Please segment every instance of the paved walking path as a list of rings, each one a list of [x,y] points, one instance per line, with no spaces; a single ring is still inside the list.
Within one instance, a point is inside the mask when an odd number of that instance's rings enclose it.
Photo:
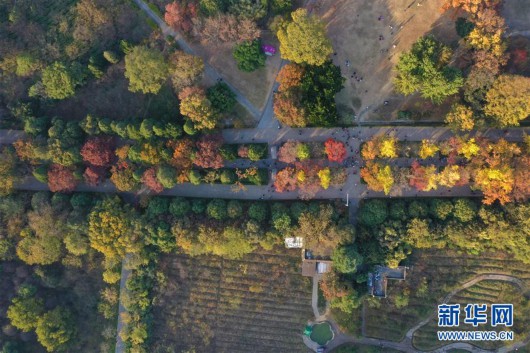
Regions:
[[[399,342],[390,341],[367,337],[357,338],[341,333],[337,324],[331,318],[326,319],[332,326],[335,332],[335,339],[327,345],[327,352],[346,344],[357,344],[377,346],[383,348],[390,348],[399,350],[409,353],[423,353],[424,351],[419,350],[414,347],[412,339],[415,332],[428,323],[436,316],[437,312],[433,312],[430,316],[408,331],[403,339]],[[516,285],[527,298],[530,297],[529,288],[518,278],[512,276],[497,274],[483,274],[472,279],[457,288],[445,296],[441,303],[448,303],[454,295],[482,281],[487,280],[505,281]],[[530,343],[530,334],[522,341],[494,350],[484,350],[470,344],[462,342],[452,343],[428,352],[431,353],[444,353],[454,349],[463,349],[475,353],[505,353],[514,351],[525,346]]]

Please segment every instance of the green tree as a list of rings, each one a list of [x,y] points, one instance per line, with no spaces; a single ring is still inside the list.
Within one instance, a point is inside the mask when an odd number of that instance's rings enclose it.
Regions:
[[[172,167],[164,164],[165,165],[160,165],[157,169],[157,171],[156,176],[161,185],[165,188],[169,189],[175,186],[177,182],[176,178],[177,178],[176,172],[175,168]]]
[[[174,197],[171,201],[169,207],[169,211],[171,215],[178,218],[186,215],[187,214],[191,211],[191,206],[190,202],[186,199],[181,197]]]
[[[453,214],[455,218],[461,222],[468,222],[472,220],[476,217],[477,213],[477,207],[476,203],[469,199],[465,198],[460,198],[454,201],[454,210]]]
[[[209,217],[218,220],[222,220],[226,219],[228,215],[227,212],[227,205],[225,200],[221,199],[214,199],[209,202],[206,209],[206,212]]]
[[[453,205],[451,201],[450,200],[438,199],[432,199],[430,202],[430,211],[431,215],[432,215],[438,219],[443,220],[441,221],[445,220],[452,215],[453,211]]]
[[[30,265],[40,264],[41,265],[49,265],[59,261],[62,256],[63,252],[61,239],[55,236],[34,236],[29,231],[17,245],[16,251],[17,255],[21,260]]]
[[[262,222],[266,220],[268,216],[268,208],[267,204],[260,202],[253,202],[248,209],[248,215],[250,218],[259,222]]]
[[[268,145],[266,144],[250,144],[248,150],[248,158],[253,161],[257,161],[265,157],[267,152],[267,149]]]
[[[16,57],[16,70],[15,72],[17,76],[25,77],[30,75],[37,70],[38,70],[41,64],[37,58],[33,55],[29,53],[22,53]]]
[[[362,264],[362,256],[358,253],[354,247],[350,246],[343,246],[334,250],[334,251],[331,257],[333,261],[333,266],[335,270],[341,273],[351,274],[356,272],[358,266]]]
[[[162,54],[155,49],[150,49],[144,46],[135,46],[125,57],[125,75],[129,80],[129,90],[132,92],[141,92],[145,94],[150,93],[157,94],[168,76],[168,66]]]
[[[332,46],[330,41],[326,36],[324,24],[317,18],[308,14],[306,9],[301,8],[291,13],[291,20],[280,27],[277,33],[278,38],[280,42],[280,50],[282,58],[292,61],[299,64],[304,63],[312,65],[322,65],[333,52]]]
[[[211,102],[212,106],[217,112],[219,114],[224,114],[232,112],[235,106],[236,102],[235,95],[228,86],[228,85],[222,82],[220,82],[215,85],[207,89],[207,99]]]
[[[227,214],[229,218],[234,219],[240,219],[243,213],[243,208],[241,202],[237,200],[229,200],[227,204]]]
[[[402,54],[396,66],[397,74],[394,83],[397,91],[405,95],[409,95],[419,90],[422,97],[429,99],[438,104],[442,102],[446,97],[457,93],[459,89],[463,84],[463,80],[461,72],[456,68],[448,66],[448,63],[452,54],[450,48],[437,41],[432,36],[422,38],[413,44],[411,51],[406,53]]]
[[[42,83],[44,87],[45,94],[50,98],[55,99],[64,99],[73,96],[75,93],[75,88],[82,83],[85,78],[85,74],[82,69],[75,65],[68,68],[65,64],[59,62],[55,62],[45,68],[42,73]]]
[[[48,352],[57,352],[64,351],[68,345],[74,338],[76,333],[75,324],[72,313],[64,308],[56,307],[56,308],[46,313],[38,319],[36,329],[35,331],[39,342],[46,348]]]
[[[268,8],[268,0],[228,0],[228,9],[230,13],[232,13],[238,17],[247,18],[254,20],[260,19],[266,16]]]
[[[44,303],[42,299],[31,297],[26,298],[22,297],[15,297],[12,302],[7,311],[7,317],[9,318],[11,325],[19,329],[24,332],[29,332],[35,329],[37,325],[37,321],[44,311]]]
[[[384,200],[374,199],[365,202],[361,207],[359,211],[359,222],[370,227],[374,227],[383,223],[387,219],[388,215],[388,208],[387,204]]]
[[[239,70],[247,72],[251,72],[261,67],[264,67],[266,58],[265,54],[263,53],[261,49],[259,40],[255,40],[253,41],[248,41],[238,44],[234,47],[233,54],[234,58],[238,65]]]

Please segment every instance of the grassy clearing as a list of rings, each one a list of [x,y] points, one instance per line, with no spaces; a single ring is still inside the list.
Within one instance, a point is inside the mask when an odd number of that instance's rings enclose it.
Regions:
[[[530,284],[530,268],[521,262],[515,261],[503,254],[485,254],[479,257],[459,254],[454,252],[429,250],[414,253],[410,262],[413,267],[407,275],[407,280],[403,282],[393,281],[388,281],[388,298],[379,300],[371,298],[366,301],[367,307],[365,321],[367,336],[398,341],[403,338],[407,330],[432,313],[434,309],[445,295],[463,283],[481,274],[490,273],[512,275]],[[476,287],[470,288],[470,293],[480,294],[486,298],[495,295],[490,288],[479,283]],[[401,308],[396,307],[396,303],[404,303],[408,304]]]
[[[154,350],[163,351],[164,347],[172,347],[178,351],[195,347],[197,353],[206,352],[251,352],[262,353],[274,351],[306,352],[301,336],[304,326],[312,316],[310,282],[299,274],[299,252],[282,249],[274,253],[262,252],[253,253],[240,260],[225,260],[214,257],[191,258],[180,255],[170,255],[163,258],[160,263],[160,270],[166,277],[166,284],[157,288],[154,311]]]
[[[333,335],[330,325],[328,323],[324,322],[324,323],[317,324],[313,326],[313,330],[310,337],[313,341],[321,345],[325,345],[326,343],[332,339]]]

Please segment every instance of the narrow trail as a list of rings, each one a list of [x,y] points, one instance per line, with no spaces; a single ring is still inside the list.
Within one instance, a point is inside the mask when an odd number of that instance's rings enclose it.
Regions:
[[[330,318],[325,318],[332,326],[335,332],[335,339],[327,345],[326,352],[331,351],[340,346],[347,344],[357,344],[377,346],[383,348],[390,348],[399,350],[409,353],[425,353],[426,351],[419,350],[413,346],[413,336],[416,331],[430,322],[436,316],[437,312],[435,310],[430,316],[409,330],[401,341],[397,342],[367,337],[357,338],[341,333],[337,324]],[[484,280],[492,280],[508,282],[518,286],[523,296],[530,297],[530,289],[519,279],[513,276],[498,274],[484,274],[476,277],[463,284],[446,295],[443,299],[440,304],[447,303],[458,293]],[[530,343],[530,335],[523,340],[510,345],[493,350],[485,350],[468,343],[459,342],[448,344],[428,352],[431,353],[444,353],[454,349],[461,349],[476,353],[505,353],[517,350],[525,346]],[[363,310],[363,335],[365,335],[364,330],[364,307]]]

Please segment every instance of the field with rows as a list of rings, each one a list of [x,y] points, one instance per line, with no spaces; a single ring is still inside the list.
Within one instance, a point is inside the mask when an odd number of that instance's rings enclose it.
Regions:
[[[451,330],[467,330],[474,331],[478,330],[495,331],[502,331],[509,330],[514,332],[516,341],[526,338],[530,329],[530,303],[524,297],[518,287],[508,282],[486,280],[478,283],[456,294],[450,301],[450,303],[460,303],[461,310],[468,304],[473,303],[490,305],[496,303],[512,303],[514,306],[514,326],[509,329],[503,326],[491,327],[490,322],[475,328],[471,325],[464,324],[465,315],[463,310],[461,311],[460,320],[460,326]],[[437,318],[435,317],[429,323],[418,330],[415,334],[413,338],[414,345],[419,349],[430,350],[439,346],[436,333],[439,329],[437,325]],[[490,349],[498,348],[504,345],[502,341],[486,342],[476,342],[480,348]],[[446,329],[448,332],[451,328]]]
[[[312,318],[310,281],[300,274],[300,251],[282,249],[271,253],[261,252],[253,253],[240,260],[225,260],[215,257],[202,257],[192,258],[182,255],[167,255],[161,259],[159,269],[166,277],[155,291],[153,342],[155,352],[180,352],[194,347],[197,353],[250,352],[258,353],[275,352],[308,352],[302,341],[301,334],[307,321]]]
[[[412,268],[407,274],[407,281],[388,281],[388,294],[386,299],[370,299],[366,301],[365,332],[367,336],[398,341],[402,339],[407,331],[423,319],[430,315],[445,295],[462,284],[481,274],[505,274],[519,278],[530,288],[530,266],[514,260],[503,254],[486,254],[479,256],[464,255],[449,251],[437,251],[431,250],[418,252],[413,255],[409,264]],[[489,298],[505,293],[496,288],[480,287],[482,282],[477,284],[485,296]],[[505,295],[512,295],[522,311],[523,300],[522,295],[509,291],[511,285],[507,284]],[[474,286],[468,290],[474,290]]]

